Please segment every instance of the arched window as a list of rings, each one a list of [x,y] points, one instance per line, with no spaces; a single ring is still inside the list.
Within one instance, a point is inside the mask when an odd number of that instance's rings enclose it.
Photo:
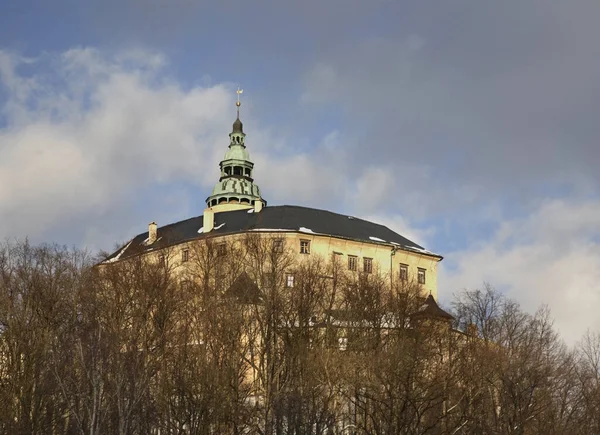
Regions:
[[[231,175],[231,167],[225,167],[224,170],[225,174],[227,175]]]

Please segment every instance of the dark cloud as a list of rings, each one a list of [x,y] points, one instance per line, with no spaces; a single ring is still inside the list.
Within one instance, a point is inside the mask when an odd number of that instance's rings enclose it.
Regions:
[[[600,72],[599,30],[592,17],[600,13],[600,4],[575,1],[568,4],[553,2],[498,2],[494,3],[450,2],[410,9],[403,22],[411,21],[409,34],[404,34],[401,27],[391,35],[367,38],[359,45],[325,52],[307,76],[307,100],[316,104],[334,102],[347,114],[346,134],[356,138],[356,165],[379,161],[401,172],[414,165],[431,167],[431,182],[410,187],[421,190],[421,198],[433,197],[437,206],[445,192],[450,201],[460,185],[479,190],[482,197],[493,195],[525,199],[539,191],[541,185],[569,183],[587,174],[586,182],[599,182],[596,167],[600,157],[600,148],[596,146],[599,133],[595,114],[600,102],[600,91],[595,84]],[[403,6],[396,5],[399,14]]]

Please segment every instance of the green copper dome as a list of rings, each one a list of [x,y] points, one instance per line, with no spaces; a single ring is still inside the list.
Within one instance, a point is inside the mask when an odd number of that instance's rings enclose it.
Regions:
[[[246,146],[234,145],[235,146],[230,146],[224,157],[224,160],[234,160],[249,161],[250,159],[249,153],[245,147]]]

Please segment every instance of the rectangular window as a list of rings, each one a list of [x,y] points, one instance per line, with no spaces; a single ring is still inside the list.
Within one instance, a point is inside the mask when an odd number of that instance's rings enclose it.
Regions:
[[[408,279],[408,265],[404,264],[400,264],[399,267],[399,277],[401,281],[407,281]]]
[[[226,245],[225,243],[221,243],[217,245],[217,255],[220,256],[225,256],[226,254]]]
[[[272,246],[273,252],[278,253],[282,253],[283,251],[283,240],[281,239],[274,239],[273,242]]]
[[[300,243],[300,253],[303,254],[310,254],[310,241],[308,240],[301,240]]]
[[[357,269],[357,257],[355,256],[348,256],[348,269],[352,271],[356,271]]]
[[[184,249],[182,252],[182,262],[187,262],[189,259],[189,249]]]
[[[158,263],[160,267],[166,266],[165,265],[165,256],[162,254],[160,254],[158,258]]]
[[[286,287],[294,287],[294,275],[292,274],[287,274],[286,279]]]
[[[425,284],[426,282],[426,270],[421,268],[418,268],[418,283],[421,284]]]
[[[347,349],[348,340],[347,337],[342,337],[338,338],[338,344],[339,350],[344,351]]]
[[[372,273],[372,265],[373,267],[372,259],[370,258],[364,258],[363,261],[363,265],[364,273]]]

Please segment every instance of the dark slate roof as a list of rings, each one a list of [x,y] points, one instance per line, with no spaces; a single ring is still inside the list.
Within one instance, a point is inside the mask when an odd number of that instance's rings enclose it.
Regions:
[[[250,231],[283,231],[312,233],[374,243],[383,243],[442,259],[442,257],[427,250],[408,239],[396,233],[385,226],[354,217],[317,209],[297,206],[285,206],[266,206],[258,213],[254,213],[252,209],[215,213],[215,220],[214,229],[206,234],[198,231],[203,227],[203,217],[199,216],[158,228],[158,240],[148,247],[145,242],[148,237],[148,232],[141,233],[124,246],[107,258],[106,262],[112,262],[132,256],[146,251],[158,249],[191,240]]]
[[[426,299],[424,303],[416,312],[411,315],[414,317],[420,317],[441,318],[449,320],[454,320],[453,316],[445,311],[437,305],[431,293]]]

